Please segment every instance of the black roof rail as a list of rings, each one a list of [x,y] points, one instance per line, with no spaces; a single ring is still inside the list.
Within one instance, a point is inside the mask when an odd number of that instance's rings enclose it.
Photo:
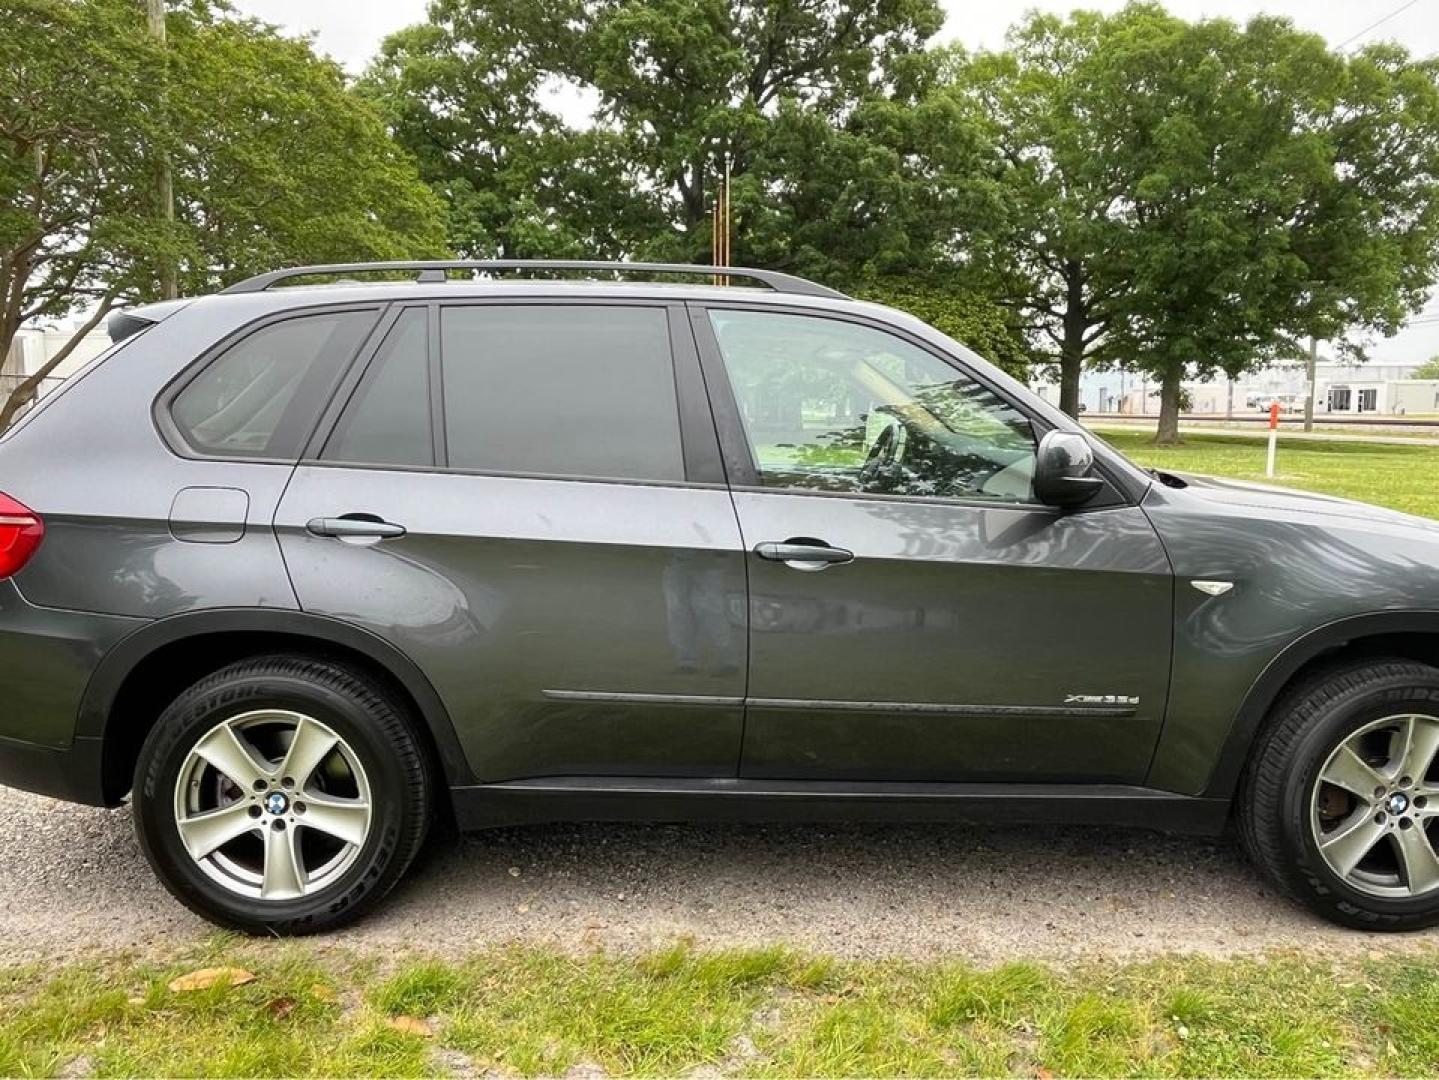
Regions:
[[[418,283],[438,283],[444,281],[450,271],[487,271],[516,270],[698,275],[717,278],[739,278],[756,281],[780,293],[848,300],[844,294],[809,280],[780,272],[752,268],[642,262],[615,262],[580,260],[422,260],[316,265],[289,268],[256,275],[221,290],[222,295],[261,292],[282,281],[300,277],[362,273],[415,271]]]

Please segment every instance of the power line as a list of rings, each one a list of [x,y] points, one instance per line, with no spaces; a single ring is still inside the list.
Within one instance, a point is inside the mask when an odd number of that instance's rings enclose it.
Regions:
[[[1378,27],[1415,5],[1420,0],[1408,0],[1404,4],[1364,28],[1343,41],[1336,47],[1336,51],[1341,50]]]

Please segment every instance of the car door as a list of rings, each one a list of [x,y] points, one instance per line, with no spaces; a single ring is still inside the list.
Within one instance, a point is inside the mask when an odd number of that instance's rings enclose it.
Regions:
[[[726,452],[749,567],[750,675],[741,775],[754,778],[1052,782],[1141,782],[1164,715],[1171,643],[1172,583],[1167,557],[1142,512],[1110,490],[1091,510],[1065,513],[1037,503],[1031,490],[1037,430],[1019,406],[933,347],[864,318],[825,313],[714,306],[695,310],[694,320]]]
[[[424,671],[443,700],[478,780],[593,774],[733,776],[739,752],[745,665],[744,559],[684,308],[655,303],[506,301],[404,306],[393,312],[372,355],[340,395],[289,486],[275,522],[301,607],[365,627],[396,645]]]

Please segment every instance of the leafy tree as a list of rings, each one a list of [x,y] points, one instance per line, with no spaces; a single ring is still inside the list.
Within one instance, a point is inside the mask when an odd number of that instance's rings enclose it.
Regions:
[[[1414,373],[1413,378],[1423,380],[1439,380],[1439,355],[1436,355],[1417,368]]]
[[[17,0],[8,7],[6,32],[0,35],[0,196],[0,358],[7,354],[16,333],[29,320],[63,315],[80,306],[93,308],[80,332],[92,330],[121,296],[138,291],[143,280],[156,278],[157,258],[175,243],[159,223],[151,195],[154,175],[145,150],[162,142],[151,89],[163,82],[164,58],[145,33],[143,13],[131,3],[91,4]],[[35,389],[22,385],[0,409],[0,430]],[[56,367],[78,343],[79,334],[55,359]]]
[[[1293,353],[1298,335],[1334,337],[1343,329],[1393,330],[1434,281],[1439,244],[1439,120],[1433,62],[1415,64],[1389,45],[1346,59],[1282,19],[1258,18],[1242,29],[1222,19],[1189,24],[1154,6],[1135,3],[1115,15],[1033,16],[1012,33],[1006,52],[959,61],[950,93],[977,116],[989,116],[1006,208],[980,263],[1001,300],[1024,314],[1060,361],[1063,406],[1073,412],[1083,363],[1120,363],[1145,369],[1161,383],[1160,442],[1176,440],[1181,379],[1222,371],[1232,375],[1273,355]]]
[[[87,318],[69,345],[0,404],[0,430],[77,343],[117,304],[156,298],[161,260],[177,260],[183,290],[202,291],[287,263],[433,255],[443,251],[443,208],[387,134],[375,110],[347,91],[338,67],[316,57],[306,43],[284,38],[257,23],[215,15],[202,2],[168,12],[169,49],[162,49],[147,34],[143,9],[129,0],[11,0],[0,46],[0,221],[0,356],[25,322],[87,311]],[[176,221],[164,222],[153,194],[155,156],[167,152],[174,168]]]
[[[1121,305],[1127,286],[1121,258],[1130,224],[1122,201],[1138,180],[1135,165],[1113,151],[1125,134],[1112,72],[1105,58],[1113,42],[1128,35],[1132,23],[1159,18],[1155,13],[1128,11],[1115,18],[1077,10],[1069,19],[1034,14],[1012,29],[1004,52],[949,57],[949,85],[942,92],[982,130],[992,153],[1001,206],[971,243],[969,264],[997,300],[1017,313],[1029,333],[1059,365],[1061,409],[1078,414],[1080,374],[1084,363],[1111,360],[1110,333],[1122,318]]]
[[[735,260],[804,269],[804,254],[828,252],[859,224],[884,222],[883,201],[900,191],[918,206],[930,198],[929,187],[894,173],[927,121],[883,104],[913,101],[930,67],[922,46],[943,22],[936,0],[835,0],[821,4],[748,0],[432,0],[428,22],[390,37],[366,80],[367,92],[380,101],[399,141],[417,157],[425,178],[452,204],[451,243],[469,255],[535,256],[580,253],[708,262],[714,186],[726,160],[731,170]],[[542,88],[567,85],[593,104],[591,128],[577,131],[542,104]],[[882,242],[914,246],[895,221]],[[855,255],[809,260],[812,264],[853,263]],[[822,214],[811,214],[817,192],[823,192]],[[809,227],[805,236],[791,235],[797,222]]]

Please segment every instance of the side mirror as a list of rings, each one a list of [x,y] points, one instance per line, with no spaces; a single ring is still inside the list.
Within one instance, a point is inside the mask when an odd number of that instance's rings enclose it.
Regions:
[[[1055,507],[1068,508],[1079,506],[1097,495],[1106,483],[1101,477],[1093,475],[1094,458],[1091,446],[1083,436],[1074,432],[1056,430],[1046,433],[1039,443],[1033,481],[1034,495],[1044,503]]]

